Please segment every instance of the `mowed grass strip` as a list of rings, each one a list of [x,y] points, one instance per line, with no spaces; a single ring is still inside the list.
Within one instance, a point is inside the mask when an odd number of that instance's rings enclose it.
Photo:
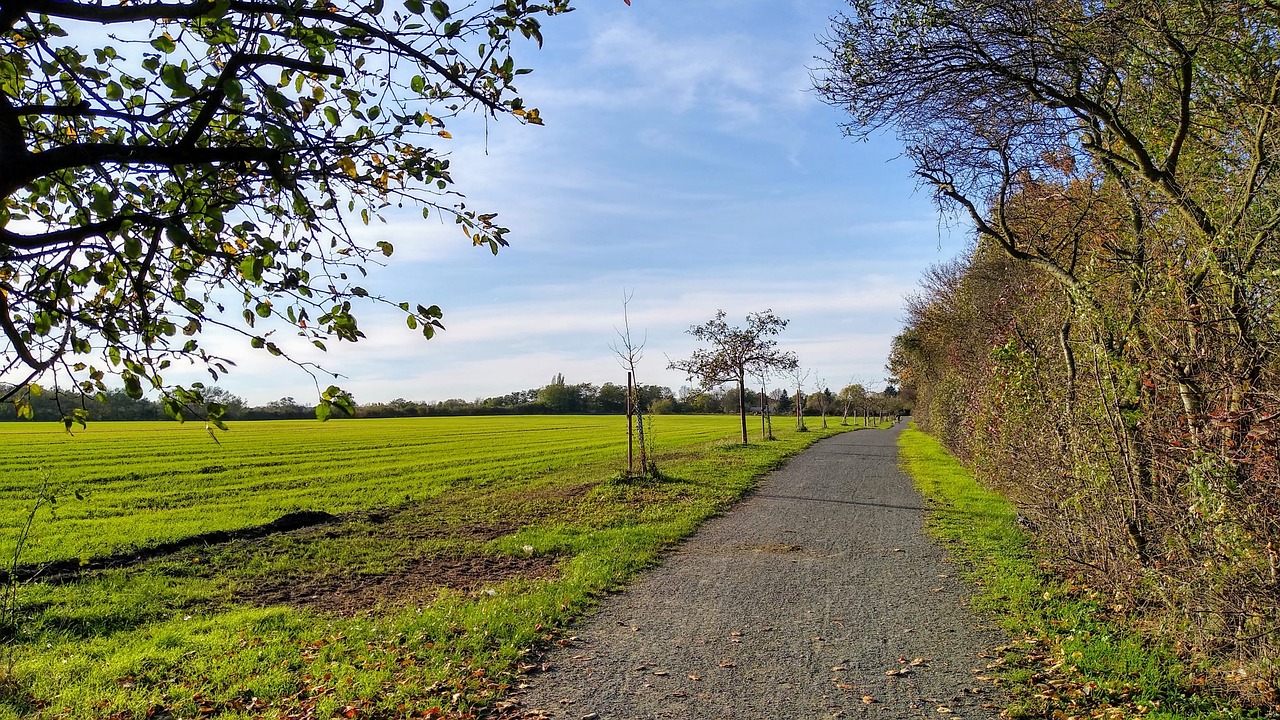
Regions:
[[[15,671],[0,687],[0,717],[89,718],[194,718],[467,717],[506,694],[536,646],[562,640],[561,631],[607,590],[616,588],[702,522],[748,492],[758,477],[819,438],[850,428],[790,432],[778,421],[774,443],[735,444],[736,417],[659,415],[652,426],[662,480],[626,481],[618,476],[625,462],[625,419],[602,417],[444,418],[375,421],[238,423],[215,444],[202,429],[166,424],[98,424],[72,438],[29,426],[0,426],[0,438],[15,450],[4,469],[0,516],[10,535],[43,472],[86,498],[58,503],[56,516],[38,516],[32,556],[44,561],[91,558],[200,534],[256,526],[296,510],[335,514],[333,522],[269,536],[190,546],[133,564],[24,586],[17,628],[8,638]],[[13,466],[20,453],[31,466]]]

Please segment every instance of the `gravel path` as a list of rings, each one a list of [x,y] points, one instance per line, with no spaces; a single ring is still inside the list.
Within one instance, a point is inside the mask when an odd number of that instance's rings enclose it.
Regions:
[[[710,523],[626,591],[610,597],[577,633],[577,641],[544,657],[548,670],[527,679],[528,687],[515,695],[527,717],[578,720],[819,718],[865,716],[872,718],[996,718],[997,692],[973,676],[987,662],[978,654],[1002,642],[1000,634],[966,607],[967,588],[937,546],[922,533],[922,499],[897,464],[897,430],[856,431],[822,441],[767,477],[753,497]]]

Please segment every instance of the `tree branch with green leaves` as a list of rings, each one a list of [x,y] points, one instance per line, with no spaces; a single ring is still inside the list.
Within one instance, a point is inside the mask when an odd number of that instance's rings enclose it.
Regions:
[[[27,393],[45,376],[94,397],[116,377],[131,395],[158,391],[175,417],[194,415],[221,426],[218,404],[205,401],[200,384],[175,385],[162,374],[180,360],[202,366],[215,381],[235,363],[205,349],[202,332],[215,326],[239,335],[247,346],[290,361],[316,378],[320,417],[350,405],[349,394],[319,382],[320,368],[293,357],[273,333],[291,332],[323,351],[333,341],[359,342],[358,303],[382,304],[403,313],[406,324],[429,338],[444,327],[439,305],[383,297],[359,285],[369,265],[394,255],[392,243],[355,230],[406,204],[455,222],[471,243],[495,253],[509,241],[495,214],[468,209],[454,185],[448,155],[450,120],[472,111],[541,125],[538,109],[527,107],[514,83],[526,72],[513,57],[521,42],[542,43],[542,21],[572,10],[570,0],[504,0],[491,4],[450,4],[442,0],[257,2],[242,0],[108,4],[62,0],[7,0],[0,4],[0,321],[7,343],[0,351],[0,372],[28,378],[5,394],[23,415]]]

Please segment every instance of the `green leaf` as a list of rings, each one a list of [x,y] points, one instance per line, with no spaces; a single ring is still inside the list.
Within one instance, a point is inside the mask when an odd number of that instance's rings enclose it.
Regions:
[[[315,409],[316,418],[322,422],[328,421],[332,414],[332,403],[328,400],[322,399]]]
[[[239,266],[240,272],[246,279],[258,284],[262,283],[263,276],[264,264],[262,258],[255,256],[250,256],[242,260]]]
[[[211,19],[215,20],[224,17],[229,10],[231,4],[230,0],[217,0],[211,10],[201,17],[206,20]]]
[[[421,93],[425,90],[426,85],[425,80],[421,75],[416,75],[411,78],[410,85],[411,88],[414,92]]]
[[[141,241],[136,235],[130,234],[124,238],[124,254],[128,259],[135,260],[142,256],[142,246]]]
[[[135,400],[139,399],[143,396],[140,380],[135,374],[129,373],[124,373],[121,378],[124,383],[127,396]]]
[[[223,83],[223,91],[229,100],[233,102],[238,102],[244,100],[244,91],[241,83],[236,77],[228,77]]]
[[[425,10],[425,6],[422,0],[405,0],[404,5],[407,10],[414,14],[421,15]]]
[[[195,245],[195,240],[185,225],[181,223],[170,223],[165,228],[166,233],[170,240],[177,245],[189,247]]]
[[[150,44],[154,48],[166,54],[174,52],[176,45],[173,39],[172,39],[167,32],[162,35],[153,39]]]
[[[166,414],[171,418],[180,422],[185,422],[182,403],[177,399],[170,397],[166,397],[163,401],[163,408]]]
[[[339,114],[335,107],[330,106],[324,108],[324,114],[326,118],[332,125],[337,126],[340,122]]]
[[[433,15],[437,20],[442,22],[450,16],[450,10],[447,4],[442,0],[434,0],[431,5],[431,10]]]
[[[181,67],[171,64],[165,64],[160,71],[160,77],[163,84],[172,90],[175,98],[180,98],[189,97],[195,94],[193,88],[187,83],[185,71]]]

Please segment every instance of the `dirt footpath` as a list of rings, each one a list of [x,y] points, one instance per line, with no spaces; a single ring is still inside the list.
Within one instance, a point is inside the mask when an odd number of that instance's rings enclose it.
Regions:
[[[858,431],[824,440],[764,480],[759,491],[728,514],[709,523],[660,566],[642,576],[626,591],[610,597],[576,634],[579,640],[542,658],[549,670],[526,678],[529,687],[515,695],[527,717],[579,720],[820,718],[865,716],[873,718],[995,718],[999,699],[991,685],[974,679],[988,661],[978,654],[1004,641],[989,619],[978,618],[965,606],[969,591],[938,547],[922,533],[922,499],[896,463],[898,430]]]

